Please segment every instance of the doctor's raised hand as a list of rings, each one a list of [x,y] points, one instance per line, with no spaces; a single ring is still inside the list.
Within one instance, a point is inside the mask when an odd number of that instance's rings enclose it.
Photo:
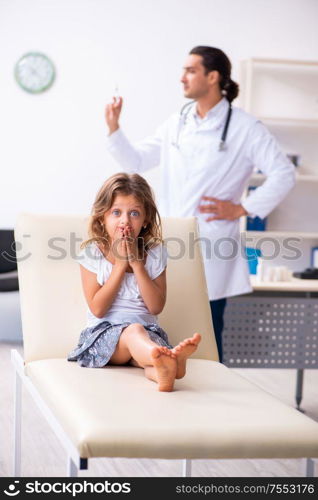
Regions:
[[[119,128],[119,119],[122,107],[123,101],[122,97],[113,97],[113,98],[112,102],[106,105],[105,112],[105,117],[109,130],[109,136]]]
[[[213,214],[205,220],[207,222],[217,220],[234,220],[244,215],[247,215],[247,212],[241,204],[235,204],[228,200],[222,200],[212,197],[207,196],[203,196],[202,199],[205,203],[198,206],[200,213]]]

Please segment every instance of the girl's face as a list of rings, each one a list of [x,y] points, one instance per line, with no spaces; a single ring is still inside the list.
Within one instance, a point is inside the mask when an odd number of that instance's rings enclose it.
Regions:
[[[118,194],[115,198],[113,205],[104,215],[104,225],[108,234],[112,241],[116,240],[122,237],[122,231],[125,227],[129,227],[132,238],[137,238],[145,222],[146,216],[144,208],[141,202],[132,195],[124,195]]]

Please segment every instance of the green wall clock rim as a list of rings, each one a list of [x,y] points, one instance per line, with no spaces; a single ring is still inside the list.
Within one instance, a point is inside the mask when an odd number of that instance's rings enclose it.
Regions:
[[[36,51],[29,51],[22,55],[16,63],[15,65],[14,72],[15,79],[17,83],[22,89],[31,94],[39,94],[47,90],[51,87],[55,80],[56,76],[56,71],[55,66],[51,59],[47,55],[42,52]],[[45,85],[38,89],[33,90],[26,86],[19,80],[18,71],[18,67],[20,62],[25,58],[32,56],[40,56],[48,62],[52,68],[52,76],[49,82]]]

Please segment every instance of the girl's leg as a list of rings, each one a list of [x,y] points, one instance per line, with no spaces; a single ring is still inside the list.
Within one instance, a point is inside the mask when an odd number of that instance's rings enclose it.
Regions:
[[[153,381],[158,382],[158,378],[157,376],[156,369],[152,366],[145,366],[144,368],[145,374],[147,378]],[[133,358],[131,358],[130,363],[133,366],[142,368],[142,366]]]
[[[112,364],[123,364],[131,360],[134,365],[145,368],[145,375],[150,379],[158,383],[160,391],[172,391],[173,385],[176,375],[177,368],[176,355],[168,348],[159,346],[149,338],[148,333],[142,325],[135,323],[124,329],[121,335],[116,349],[110,361]]]

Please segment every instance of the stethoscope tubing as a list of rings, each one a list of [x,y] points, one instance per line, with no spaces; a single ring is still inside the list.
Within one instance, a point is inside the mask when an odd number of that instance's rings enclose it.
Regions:
[[[179,149],[179,139],[182,127],[186,124],[187,117],[190,110],[190,106],[196,102],[192,101],[185,104],[181,109],[180,114],[177,134],[176,141],[171,144]],[[219,146],[218,150],[223,152],[226,148],[226,141],[229,125],[231,120],[232,112],[232,105],[229,101],[229,107],[227,113],[225,124],[223,129]]]

